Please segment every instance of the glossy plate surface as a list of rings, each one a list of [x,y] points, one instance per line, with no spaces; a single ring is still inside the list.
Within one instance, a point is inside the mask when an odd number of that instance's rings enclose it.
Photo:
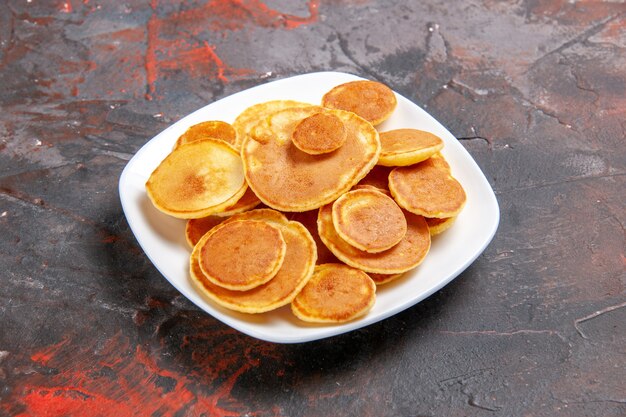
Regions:
[[[143,146],[129,162],[120,177],[119,190],[123,209],[132,231],[146,254],[163,276],[179,291],[197,306],[224,323],[253,337],[277,343],[297,343],[320,339],[354,330],[387,318],[414,305],[443,287],[465,270],[484,250],[495,234],[499,221],[499,208],[493,191],[484,175],[471,156],[448,130],[417,105],[397,94],[398,106],[391,118],[378,127],[379,131],[401,128],[414,128],[429,131],[441,137],[445,144],[442,153],[451,166],[452,173],[463,186],[467,195],[466,206],[452,227],[433,239],[431,250],[421,265],[398,280],[378,288],[376,304],[367,315],[355,321],[340,325],[312,325],[300,321],[292,314],[289,305],[269,313],[253,315],[234,312],[216,305],[195,290],[189,276],[189,255],[191,251],[184,237],[185,221],[166,216],[153,207],[145,192],[145,183],[151,173],[171,150],[177,138],[191,125],[208,120],[221,120],[232,123],[238,114],[251,105],[268,100],[287,99],[319,104],[324,93],[340,83],[361,79],[354,75],[335,72],[321,72],[297,76],[264,84],[235,94],[208,105],[185,117],[159,134]]]

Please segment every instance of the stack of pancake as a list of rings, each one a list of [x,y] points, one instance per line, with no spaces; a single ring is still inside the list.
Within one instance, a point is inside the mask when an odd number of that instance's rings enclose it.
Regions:
[[[431,133],[413,129],[400,129],[379,133],[376,127],[394,113],[397,102],[394,92],[381,83],[365,80],[341,84],[327,92],[319,104],[280,100],[259,103],[244,110],[231,125],[223,121],[208,121],[192,126],[178,139],[174,148],[152,174],[146,184],[147,194],[157,209],[172,216],[187,219],[186,238],[192,248],[190,259],[190,276],[199,291],[221,306],[244,313],[262,313],[290,304],[292,312],[303,321],[323,323],[342,323],[365,315],[375,303],[376,287],[399,278],[424,260],[430,248],[431,236],[441,233],[451,226],[465,204],[466,194],[440,152],[444,141]]]

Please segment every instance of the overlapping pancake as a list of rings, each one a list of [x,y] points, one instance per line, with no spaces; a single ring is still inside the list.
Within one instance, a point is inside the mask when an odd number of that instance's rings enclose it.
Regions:
[[[258,123],[273,113],[287,108],[296,107],[306,107],[311,106],[311,104],[290,100],[274,100],[256,104],[249,107],[239,114],[233,123],[233,126],[237,132],[238,140],[234,148],[240,149],[243,141],[253,127]]]
[[[367,273],[377,286],[383,285],[389,283],[398,279],[403,276],[404,276],[404,273],[392,274],[387,274]]]
[[[200,241],[193,251],[190,258],[190,273],[192,281],[202,294],[222,306],[234,310],[247,313],[260,313],[272,310],[290,303],[296,295],[308,281],[313,273],[316,260],[316,252],[315,243],[305,227],[297,222],[288,222],[280,229],[287,246],[282,266],[274,277],[265,284],[247,291],[236,291],[225,289],[210,282],[203,274],[199,264],[199,249],[205,236]]]
[[[434,236],[439,234],[450,228],[455,222],[457,217],[451,217],[447,218],[425,218],[428,225],[431,236]]]
[[[398,167],[392,170],[389,177],[389,188],[394,198],[401,207],[413,213],[432,218],[442,218],[453,217],[459,214],[466,202],[466,194],[461,185],[446,169],[441,167],[438,162],[429,159],[420,163],[405,167]]]
[[[244,176],[242,162],[239,154],[229,145],[221,140],[213,139],[203,139],[180,146],[171,152],[152,173],[146,183],[146,190],[148,196],[156,208],[165,213],[178,218],[201,218],[223,210],[237,202],[245,192],[247,187]]]
[[[319,209],[318,228],[320,237],[325,244],[337,258],[349,265],[369,272],[383,274],[396,274],[405,272],[419,265],[424,259],[430,248],[430,234],[424,217],[405,212],[407,221],[407,231],[403,239],[396,245],[385,251],[377,253],[369,253],[358,249],[349,244],[338,235],[334,227],[332,219],[332,205],[328,204]]]
[[[200,267],[206,278],[214,284],[227,289],[243,291],[257,287],[271,280],[279,270],[284,260],[286,249],[286,243],[279,228],[267,222],[252,220],[239,220],[220,224],[210,230],[198,245]]]
[[[289,220],[299,222],[305,226],[315,241],[317,249],[317,264],[332,263],[338,263],[339,261],[333,253],[328,249],[319,236],[317,224],[318,214],[318,210],[312,210],[304,212],[295,212],[289,213]]]
[[[441,153],[442,152],[437,152],[428,159],[435,165],[435,166],[445,170],[449,173],[451,173],[451,169],[450,166],[446,160]]]
[[[206,121],[191,126],[177,140],[174,149],[184,144],[195,141],[210,138],[223,140],[231,145],[235,146],[237,142],[237,133],[235,129],[231,124],[221,121]]]
[[[196,219],[189,219],[186,224],[185,231],[185,235],[187,243],[193,248],[204,234],[219,224],[224,221],[224,217],[220,217],[213,215],[205,217]]]
[[[292,135],[292,140],[295,146],[302,151],[314,155],[325,154],[333,151],[342,146],[345,142],[347,134],[346,129],[341,119],[329,111],[321,110],[321,111],[305,118],[295,125]]]
[[[362,188],[352,190],[338,198],[332,205],[332,221],[338,235],[345,241],[360,250],[372,253],[377,253],[388,249],[399,243],[406,233],[407,229],[406,219],[401,209],[392,198],[375,189]]]
[[[415,129],[398,129],[380,133],[381,149],[381,153],[378,162],[379,165],[388,166],[404,166],[411,165],[426,160],[441,149],[442,149],[444,144],[441,138],[429,132]]]
[[[368,275],[362,271],[342,264],[323,264],[317,266],[312,277],[291,303],[291,309],[296,316],[304,321],[322,323],[340,323],[350,321],[367,313],[375,303],[376,295],[376,285]]]
[[[287,224],[289,220],[287,218],[284,214],[278,211],[268,208],[260,208],[252,210],[243,212],[236,214],[229,218],[224,221],[225,223],[230,222],[244,220],[255,220],[268,222],[268,223],[277,225],[282,226]]]
[[[321,107],[310,106],[302,108],[291,108],[274,113],[256,126],[252,132],[244,140],[241,153],[247,182],[261,201],[272,208],[284,211],[308,211],[335,200],[365,176],[377,161],[380,149],[378,133],[369,123],[353,113],[337,110],[331,112],[343,122],[347,132],[346,140],[343,146],[331,153],[322,155],[311,155],[301,151],[290,140],[295,125],[305,118],[319,112]]]
[[[236,203],[229,207],[227,207],[222,211],[214,213],[217,216],[222,217],[226,217],[252,209],[260,204],[261,202],[251,189],[248,187],[243,195]]]
[[[377,188],[383,190],[388,190],[388,178],[392,168],[379,165],[375,165],[368,173],[358,184],[359,186],[364,185],[369,185]]]
[[[388,118],[396,108],[397,100],[394,93],[390,88],[383,84],[375,81],[364,80],[349,82],[336,86],[324,95],[322,101],[322,107],[344,110],[353,112],[365,119],[374,125],[378,125]]]

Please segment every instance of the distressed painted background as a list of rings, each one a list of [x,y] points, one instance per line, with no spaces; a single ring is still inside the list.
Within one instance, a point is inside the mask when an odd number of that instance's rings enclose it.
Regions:
[[[331,416],[625,416],[626,410],[626,6],[623,1],[505,0],[414,1],[316,0],[78,1],[0,0],[0,416]],[[499,232],[484,254],[458,279],[426,301],[384,322],[332,339],[299,345],[273,345],[244,336],[199,311],[163,279],[139,248],[124,219],[117,193],[117,179],[128,159],[151,137],[193,110],[240,90],[279,78],[320,70],[341,70],[384,82],[426,109],[451,130],[479,163],[497,193],[502,213]]]

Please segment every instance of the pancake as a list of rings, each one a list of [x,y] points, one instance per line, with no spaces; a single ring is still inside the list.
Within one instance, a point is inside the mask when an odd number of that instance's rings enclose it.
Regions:
[[[435,166],[445,170],[449,173],[451,173],[451,169],[450,166],[441,153],[442,152],[437,152],[429,158],[429,162],[430,160]]]
[[[274,277],[282,265],[286,250],[286,243],[279,228],[263,221],[245,220],[240,220],[221,224],[211,229],[198,247],[200,267],[206,278],[214,284],[232,290],[245,291],[256,287],[267,282]]]
[[[258,287],[245,291],[236,291],[225,289],[210,282],[203,274],[199,264],[199,247],[201,247],[202,239],[195,247],[190,258],[190,272],[191,280],[201,293],[217,304],[230,309],[247,313],[260,313],[272,310],[290,303],[296,295],[308,281],[313,273],[316,259],[316,250],[314,241],[304,226],[296,222],[288,222],[280,228],[287,247],[282,266],[273,279]]]
[[[338,263],[340,262],[332,252],[328,249],[319,236],[317,225],[318,214],[318,210],[312,210],[304,212],[295,212],[289,213],[289,220],[299,222],[305,226],[315,241],[317,249],[317,264],[332,263]]]
[[[229,218],[223,221],[226,223],[235,221],[246,220],[251,220],[264,221],[275,225],[282,226],[287,224],[289,220],[287,218],[284,214],[272,209],[266,208],[260,208],[236,214]]]
[[[362,271],[342,264],[324,264],[316,267],[312,277],[291,303],[292,312],[303,321],[322,323],[340,323],[347,322],[364,315],[371,309],[375,302],[376,285],[368,275]]]
[[[377,286],[383,285],[389,283],[405,275],[403,273],[393,274],[385,274],[367,273]]]
[[[307,107],[312,105],[310,104],[289,100],[274,100],[256,104],[249,107],[239,114],[235,120],[233,126],[237,132],[238,140],[234,148],[240,149],[244,139],[255,125],[276,111],[282,110],[293,107]]]
[[[383,274],[396,274],[405,272],[419,265],[425,258],[430,248],[430,236],[426,222],[423,217],[404,211],[407,221],[407,231],[403,239],[396,245],[385,251],[377,253],[369,253],[358,249],[349,244],[338,235],[334,227],[332,219],[332,205],[329,204],[319,209],[318,228],[320,237],[325,244],[337,258],[349,265],[367,272]]]
[[[221,140],[213,139],[205,139],[182,145],[171,152],[152,173],[146,183],[146,189],[148,196],[156,208],[165,213],[178,218],[201,218],[223,210],[237,202],[244,193],[247,187],[244,176],[242,162],[238,153],[229,145]]]
[[[388,249],[399,243],[406,233],[407,229],[407,223],[403,212],[393,199],[377,190],[364,188],[352,190],[338,198],[332,205],[332,221],[338,235],[345,241],[360,250],[372,253],[377,253]]]
[[[370,124],[353,113],[333,109],[332,113],[341,119],[347,131],[346,141],[343,146],[331,153],[322,155],[311,155],[301,151],[290,140],[295,125],[305,118],[319,112],[320,107],[306,107],[304,108],[292,108],[277,112],[256,126],[251,134],[244,139],[241,153],[247,182],[261,201],[270,207],[283,211],[294,211],[298,212],[311,210],[333,201],[348,190],[367,174],[377,161],[380,148],[378,133]]]
[[[349,111],[357,114],[374,125],[378,125],[388,118],[393,112],[397,104],[397,100],[394,93],[390,88],[383,84],[375,81],[365,80],[355,81],[342,84],[335,87],[325,94],[322,99],[322,106],[329,108]]]
[[[398,129],[380,133],[381,153],[378,162],[379,165],[388,166],[405,166],[410,165],[424,161],[443,148],[444,144],[441,138],[429,132],[415,129]]]
[[[398,167],[392,170],[389,177],[389,188],[394,198],[400,206],[413,213],[431,218],[442,218],[453,217],[459,214],[466,202],[466,195],[460,183],[450,175],[448,171],[440,166],[438,162],[434,162],[429,159],[418,164],[406,167]]]
[[[210,138],[223,140],[231,145],[235,146],[237,142],[237,133],[233,126],[228,123],[221,121],[206,121],[193,125],[188,128],[184,134],[180,136],[176,142],[174,149],[184,144],[195,141]]]
[[[236,203],[231,206],[224,209],[224,211],[214,213],[217,216],[226,217],[252,209],[260,204],[261,202],[251,189],[248,187],[243,195]]]
[[[225,220],[222,218],[214,215],[196,219],[191,219],[187,220],[185,231],[185,235],[187,243],[192,247],[194,247],[203,235],[213,228]]]
[[[377,165],[372,168],[364,178],[360,181],[359,181],[358,185],[370,185],[383,190],[388,190],[388,178],[392,168],[379,165]]]
[[[456,221],[456,217],[451,217],[447,218],[425,218],[428,225],[431,236],[434,236],[439,234],[450,228],[454,223]]]
[[[293,144],[300,150],[309,154],[316,155],[323,154],[334,151],[344,144],[347,136],[346,129],[341,120],[335,115],[329,112],[321,111],[305,118],[298,123],[295,127],[292,136]]]

